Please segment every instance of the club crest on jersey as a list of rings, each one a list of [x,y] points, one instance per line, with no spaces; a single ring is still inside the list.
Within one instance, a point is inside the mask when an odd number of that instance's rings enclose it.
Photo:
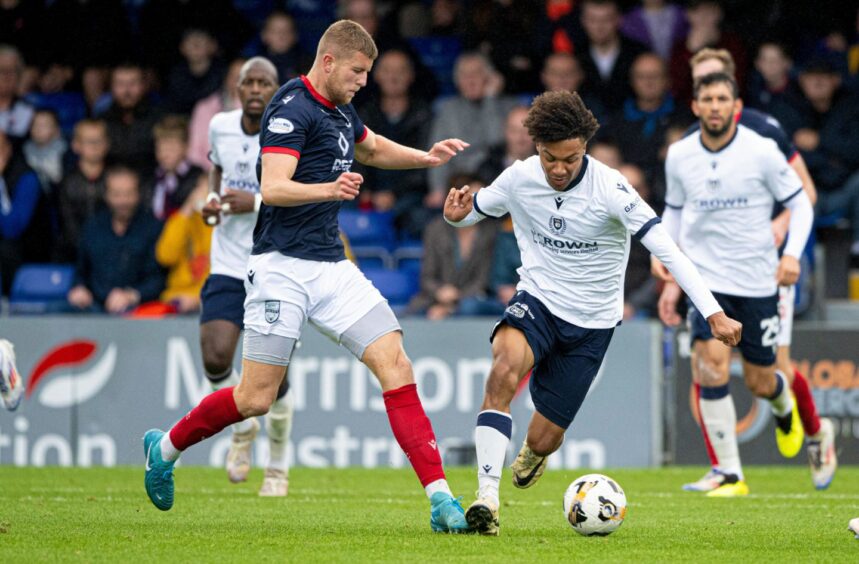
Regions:
[[[721,188],[721,184],[720,179],[716,178],[714,179],[708,179],[706,182],[706,186],[709,190],[713,191],[717,191]]]
[[[344,157],[347,155],[349,148],[349,144],[342,131],[339,134],[338,145]]]
[[[250,163],[242,161],[238,161],[235,168],[236,174],[240,176],[247,176],[250,171]]]
[[[288,134],[294,131],[294,126],[292,122],[287,119],[283,118],[270,118],[266,128],[271,132],[277,134]]]
[[[265,319],[269,324],[273,323],[279,319],[280,311],[280,302],[275,300],[266,300],[265,303]]]
[[[553,234],[558,235],[563,235],[567,228],[566,221],[564,218],[556,216],[551,216],[549,222],[549,229]]]

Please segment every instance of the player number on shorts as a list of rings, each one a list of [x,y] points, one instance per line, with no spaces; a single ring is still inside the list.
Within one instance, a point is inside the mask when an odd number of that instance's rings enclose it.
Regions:
[[[775,346],[777,342],[779,331],[779,316],[778,315],[765,319],[761,321],[762,339],[762,346],[766,347]]]

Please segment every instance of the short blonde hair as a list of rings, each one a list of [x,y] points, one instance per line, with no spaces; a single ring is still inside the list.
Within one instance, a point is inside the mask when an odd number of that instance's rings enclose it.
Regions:
[[[730,52],[724,49],[703,48],[694,54],[691,58],[689,63],[691,68],[704,61],[714,59],[720,61],[724,67],[724,72],[732,77],[736,75],[736,65]]]
[[[186,144],[188,143],[188,122],[183,116],[175,115],[167,115],[160,120],[153,128],[153,135],[155,142],[167,139],[177,139]]]
[[[378,49],[372,37],[361,25],[351,20],[344,19],[336,22],[327,28],[319,42],[317,52],[317,58],[326,53],[330,53],[336,57],[349,57],[359,51],[371,60],[375,60],[378,56]]]

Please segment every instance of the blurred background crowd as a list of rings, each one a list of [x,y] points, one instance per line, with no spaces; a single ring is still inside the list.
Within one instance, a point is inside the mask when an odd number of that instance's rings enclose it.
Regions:
[[[0,0],[0,275],[3,296],[13,312],[64,311],[153,314],[197,312],[200,288],[207,275],[210,229],[198,214],[206,191],[209,120],[218,112],[237,108],[237,73],[245,58],[262,54],[276,65],[282,83],[309,70],[321,32],[334,20],[347,17],[365,26],[381,50],[367,87],[352,102],[370,129],[401,143],[426,148],[439,139],[459,136],[472,147],[445,167],[424,171],[386,171],[356,167],[365,177],[360,199],[344,208],[340,223],[355,260],[400,312],[439,319],[452,315],[495,315],[513,295],[520,261],[510,221],[487,221],[458,231],[442,221],[440,207],[450,185],[486,186],[508,165],[535,153],[522,121],[534,96],[546,90],[577,90],[602,125],[588,149],[594,158],[620,170],[659,213],[665,189],[663,162],[668,145],[682,136],[694,119],[689,109],[692,85],[688,59],[703,47],[726,48],[734,58],[745,105],[774,115],[805,159],[830,214],[818,214],[815,242],[827,249],[825,265],[817,264],[809,251],[806,271],[823,268],[829,296],[846,298],[850,268],[859,268],[859,17],[856,1],[759,0],[619,1],[603,0]],[[653,316],[659,288],[649,274],[649,256],[643,247],[635,244],[626,277],[626,318]],[[799,299],[808,305],[808,290]]]

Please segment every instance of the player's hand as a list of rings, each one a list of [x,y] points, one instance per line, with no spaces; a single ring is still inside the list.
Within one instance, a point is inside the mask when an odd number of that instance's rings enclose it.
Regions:
[[[794,284],[798,281],[801,271],[800,263],[797,258],[789,255],[783,255],[780,260],[777,271],[776,276],[777,283],[782,286],[790,286]]]
[[[206,202],[201,211],[202,216],[208,225],[214,226],[220,223],[221,204],[220,195],[214,192],[210,192],[206,198]]]
[[[470,190],[470,186],[466,185],[459,189],[451,188],[444,203],[444,217],[450,221],[455,222],[461,221],[471,212],[473,205],[473,195]]]
[[[459,139],[447,139],[434,144],[428,152],[419,159],[420,163],[425,167],[436,167],[447,163],[459,152],[463,151],[471,145]]]
[[[223,213],[234,214],[243,214],[253,212],[255,208],[255,197],[254,193],[240,190],[227,189],[226,194],[221,197],[221,206]]]
[[[729,318],[722,310],[710,316],[707,320],[714,337],[726,345],[732,347],[737,345],[740,341],[742,330],[742,324],[736,320]]]
[[[656,278],[665,282],[674,282],[674,278],[673,276],[659,259],[652,255],[650,259],[651,265],[651,274]]]
[[[344,172],[333,182],[333,192],[332,199],[336,201],[342,200],[351,201],[358,197],[363,178],[361,174],[352,172]]]
[[[682,320],[680,316],[677,312],[677,304],[682,293],[679,285],[674,282],[667,282],[665,285],[658,301],[658,312],[660,320],[667,326],[674,326],[679,325]]]

